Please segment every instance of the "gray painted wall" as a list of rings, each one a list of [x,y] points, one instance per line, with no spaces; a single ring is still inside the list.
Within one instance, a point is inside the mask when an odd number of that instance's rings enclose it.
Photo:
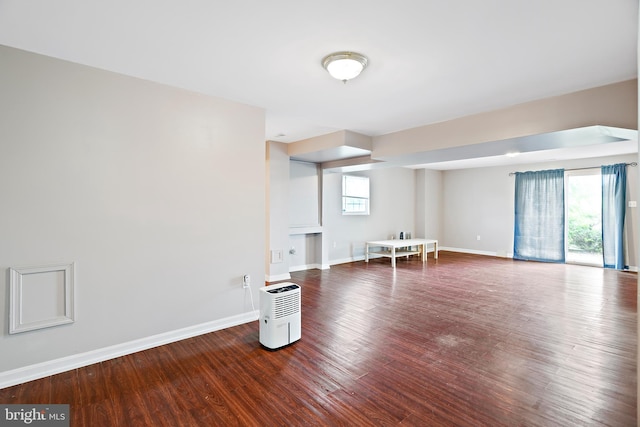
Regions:
[[[266,211],[267,221],[267,244],[265,254],[265,261],[266,281],[285,280],[289,278],[289,255],[288,251],[289,241],[289,200],[290,160],[287,150],[287,144],[271,141],[267,141],[267,207]],[[282,251],[282,262],[271,263],[271,251]]]
[[[416,173],[416,237],[422,237],[430,239],[436,239],[442,242],[443,215],[443,172],[439,171],[423,169],[418,169]]]
[[[3,200],[0,218],[0,370],[1,372],[253,311],[242,287],[242,274],[251,274],[256,302],[264,274],[265,222],[265,147],[263,110],[0,46],[0,196]],[[8,268],[64,263],[76,262],[76,323],[13,335],[8,335]]]
[[[416,176],[414,170],[403,168],[388,168],[357,172],[352,174],[370,177],[370,216],[343,216],[341,212],[341,173],[325,173],[323,177],[323,205],[324,215],[323,220],[324,238],[328,248],[329,263],[333,264],[358,259],[363,259],[364,255],[365,241],[372,240],[388,239],[390,235],[395,234],[397,239],[400,231],[409,231],[416,237],[415,219],[416,207]]]
[[[637,161],[637,155],[608,157],[524,165],[517,167],[499,167],[443,171],[443,206],[444,216],[442,234],[442,246],[504,256],[511,256],[513,251],[514,197],[515,177],[509,176],[509,172],[561,168],[568,169]],[[637,223],[637,208],[627,208],[628,254],[630,258],[630,265],[636,266],[638,242]],[[638,200],[638,167],[628,167],[628,200]]]
[[[297,161],[291,160],[289,166],[289,227],[321,227],[320,196],[321,192],[319,167],[314,163]]]
[[[513,249],[514,193],[515,178],[508,173],[516,171],[539,170],[563,167],[567,169],[637,161],[637,155],[628,155],[526,165],[518,167],[498,167],[441,171],[394,168],[358,172],[372,178],[372,217],[345,217],[340,214],[340,173],[324,174],[324,239],[329,251],[329,263],[333,264],[362,259],[366,240],[387,238],[391,234],[398,235],[398,231],[412,231],[414,236],[439,239],[441,248],[501,256],[512,256]],[[627,245],[629,265],[636,268],[638,252],[637,208],[627,208]],[[628,200],[638,200],[638,167],[628,167]],[[414,205],[414,214],[400,207]]]

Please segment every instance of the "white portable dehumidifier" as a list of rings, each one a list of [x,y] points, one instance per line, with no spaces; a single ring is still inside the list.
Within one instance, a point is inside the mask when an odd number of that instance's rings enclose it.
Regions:
[[[301,338],[301,289],[299,285],[289,282],[259,288],[260,296],[259,339],[261,344],[270,349],[276,349],[285,346],[294,342]]]

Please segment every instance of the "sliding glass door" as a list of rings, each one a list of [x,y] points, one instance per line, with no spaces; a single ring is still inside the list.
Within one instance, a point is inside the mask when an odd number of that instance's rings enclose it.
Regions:
[[[599,168],[569,171],[565,171],[565,201],[566,217],[565,256],[566,262],[598,266],[603,267],[602,216],[602,183],[601,172]]]

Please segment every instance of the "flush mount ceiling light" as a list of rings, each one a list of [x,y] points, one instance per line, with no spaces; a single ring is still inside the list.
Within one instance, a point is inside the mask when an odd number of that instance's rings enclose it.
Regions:
[[[325,57],[322,62],[323,67],[328,71],[331,76],[346,83],[346,81],[355,78],[365,69],[368,63],[368,59],[363,55],[353,52],[336,52]]]

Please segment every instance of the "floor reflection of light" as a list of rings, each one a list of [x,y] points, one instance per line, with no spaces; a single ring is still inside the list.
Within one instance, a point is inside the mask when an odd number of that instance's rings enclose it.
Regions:
[[[393,269],[391,287],[391,295],[395,295],[397,280],[397,270],[395,269]]]
[[[565,271],[565,305],[570,303],[573,307],[577,303],[581,307],[590,312],[601,310],[604,301],[603,294],[603,289],[604,283],[603,276],[604,270],[596,267],[590,268],[573,268],[568,265]]]
[[[564,313],[580,310],[580,317],[593,320],[587,328],[583,326],[578,329],[569,321],[561,320],[559,325],[565,337],[565,342],[573,347],[570,355],[566,357],[551,383],[549,389],[552,393],[557,391],[563,395],[571,394],[574,390],[578,394],[584,393],[584,389],[590,389],[593,394],[597,395],[603,392],[599,388],[601,376],[606,375],[605,354],[602,349],[608,347],[608,338],[607,323],[602,314],[607,300],[605,293],[604,278],[605,270],[601,268],[581,267],[577,268],[567,265],[565,269],[565,287],[563,295]],[[590,417],[595,414],[584,414]]]
[[[375,261],[367,266],[372,276],[368,275],[369,271],[363,271],[365,275],[336,290],[331,302],[335,309],[335,316],[326,332],[331,335],[333,345],[340,349],[341,358],[346,359],[352,373],[360,375],[367,372],[371,363],[377,363],[380,354],[386,354],[384,347],[389,344],[386,339],[382,339],[372,346],[368,341],[365,348],[361,336],[368,336],[373,333],[379,334],[381,329],[388,328],[389,324],[380,325],[380,321],[385,322],[385,314],[387,307],[381,305],[381,301],[388,301],[388,297],[394,298],[402,298],[403,284],[402,264],[393,269],[390,264]],[[374,289],[370,286],[358,286],[358,280],[363,280],[363,285],[370,285],[371,280],[375,281],[377,285]]]

